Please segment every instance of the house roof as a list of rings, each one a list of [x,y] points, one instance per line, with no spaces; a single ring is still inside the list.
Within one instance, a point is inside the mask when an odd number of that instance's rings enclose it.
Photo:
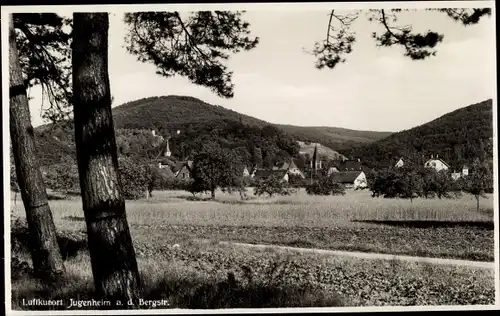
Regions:
[[[339,172],[333,173],[331,175],[335,181],[339,182],[340,183],[354,183],[355,179],[363,172],[361,171],[343,171]]]
[[[440,158],[432,158],[428,160],[424,163],[426,164],[431,161],[439,161],[441,162],[448,167],[450,167],[450,165],[448,164]]]
[[[173,172],[175,173],[179,171],[184,167],[186,167],[189,172],[192,167],[193,162],[191,161],[176,161],[171,167]]]
[[[335,160],[334,162],[333,160],[332,166],[337,167],[339,170],[344,171],[351,171],[353,170],[360,171],[362,168],[361,162],[357,160],[344,160],[346,161],[339,160]]]
[[[175,177],[175,175],[174,173],[168,165],[167,167],[159,169],[158,172],[162,175],[166,177]]]
[[[266,178],[272,176],[270,175],[275,175],[283,177],[286,175],[287,171],[285,170],[279,170],[261,169],[257,169],[255,173],[255,178]]]
[[[291,157],[290,162],[284,162],[279,169],[282,170],[287,170],[297,168],[298,170],[298,168],[293,158],[292,159]]]
[[[279,169],[282,170],[288,170],[290,166],[287,162],[284,162]]]

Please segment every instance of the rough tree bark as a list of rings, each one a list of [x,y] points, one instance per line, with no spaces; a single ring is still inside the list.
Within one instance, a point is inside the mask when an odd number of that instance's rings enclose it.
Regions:
[[[10,86],[10,133],[17,180],[24,206],[30,235],[30,249],[35,275],[44,279],[52,279],[62,274],[65,270],[59,246],[57,242],[56,231],[48,201],[45,185],[37,161],[34,134],[34,130],[32,126],[27,96],[19,60],[12,15],[10,15],[9,30],[9,64]]]
[[[72,58],[73,70],[74,114],[75,138],[83,208],[87,227],[89,249],[97,297],[116,301],[121,300],[123,308],[129,307],[126,302],[131,300],[136,303],[141,294],[141,287],[136,259],[125,211],[125,203],[118,174],[118,165],[116,141],[112,118],[110,90],[108,70],[108,32],[109,22],[107,13],[73,13],[73,49]]]

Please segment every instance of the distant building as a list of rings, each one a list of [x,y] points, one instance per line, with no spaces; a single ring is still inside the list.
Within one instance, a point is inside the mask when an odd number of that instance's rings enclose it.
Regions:
[[[329,168],[327,172],[328,177],[329,176],[333,173],[335,172],[339,172],[339,171],[338,167],[334,166],[333,166]]]
[[[404,162],[402,158],[401,158],[396,162],[395,167],[398,168],[402,167],[404,166]]]
[[[451,173],[451,177],[453,180],[457,180],[462,177],[465,177],[469,175],[469,167],[466,165],[464,165],[461,172],[455,172],[455,171]]]
[[[173,172],[174,172],[175,177],[182,180],[191,178],[192,165],[192,161],[180,161],[175,164]]]
[[[334,179],[336,181],[343,184],[348,188],[352,188],[357,189],[365,188],[367,187],[367,183],[366,174],[362,171],[341,171],[333,173],[331,175]]]
[[[466,165],[465,164],[462,168],[462,176],[468,176],[469,174],[469,167]]]
[[[245,166],[243,167],[242,176],[245,177],[249,177],[250,175],[249,169]]]
[[[431,157],[432,158],[425,162],[424,167],[428,168],[432,168],[436,170],[436,171],[447,170],[451,167],[445,162],[441,159],[440,159],[438,155],[437,155],[435,159],[432,155]]]
[[[283,170],[287,171],[288,175],[300,176],[301,178],[305,178],[304,174],[303,173],[297,166],[292,158],[291,160],[290,158],[290,163],[284,162],[279,169],[279,170]]]
[[[288,182],[289,178],[288,172],[286,170],[282,170],[278,169],[277,170],[263,169],[256,169],[254,173],[253,173],[251,177],[257,180],[265,179],[273,175],[277,175],[278,177],[282,179],[282,181]]]
[[[348,171],[361,171],[362,169],[362,164],[360,160],[361,159],[349,160],[346,159],[342,160],[338,160],[332,161],[332,163],[330,169],[332,169],[332,167],[336,168],[339,172]],[[334,170],[330,171],[334,173]]]

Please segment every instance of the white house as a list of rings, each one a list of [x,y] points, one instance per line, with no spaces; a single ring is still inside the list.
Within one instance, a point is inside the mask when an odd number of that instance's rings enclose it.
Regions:
[[[402,158],[401,158],[396,162],[395,167],[398,168],[402,167],[404,166],[404,162]]]
[[[455,180],[459,179],[461,177],[468,176],[469,174],[469,167],[465,165],[464,165],[461,172],[456,172],[454,171],[451,175],[452,179]]]
[[[446,170],[448,170],[450,166],[445,162],[437,156],[434,159],[432,155],[430,159],[426,162],[425,161],[424,167],[429,168],[433,168],[437,171]]]
[[[339,172],[339,169],[335,166],[333,166],[329,168],[327,174],[329,177],[332,173],[336,172]]]
[[[468,176],[469,174],[469,167],[465,165],[462,167],[462,176]]]
[[[249,177],[250,175],[250,173],[247,167],[245,166],[243,169],[243,177]]]

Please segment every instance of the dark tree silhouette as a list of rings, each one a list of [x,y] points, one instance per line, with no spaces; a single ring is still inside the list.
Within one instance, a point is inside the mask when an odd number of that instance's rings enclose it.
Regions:
[[[399,26],[394,24],[398,19],[398,14],[403,11],[409,11],[409,9],[371,9],[366,12],[366,18],[371,22],[377,23],[383,27],[383,33],[372,32],[372,34],[377,46],[393,46],[398,45],[404,48],[405,52],[404,55],[414,60],[422,60],[436,55],[436,46],[443,40],[444,35],[429,30],[424,34],[414,32],[411,25]],[[346,56],[352,52],[352,47],[356,39],[356,33],[350,29],[355,21],[360,17],[362,10],[347,14],[340,14],[333,9],[329,16],[326,38],[321,42],[316,42],[312,53],[317,57],[316,66],[319,70],[325,67],[332,69],[339,64],[346,61]],[[445,8],[443,9],[426,9],[429,11],[437,11],[445,14],[452,19],[461,23],[466,26],[478,23],[482,17],[491,15],[491,9],[487,8],[462,9],[460,8]]]
[[[72,60],[73,68],[74,118],[75,138],[83,208],[87,225],[88,243],[97,297],[113,300],[136,301],[142,295],[136,259],[125,211],[125,203],[119,177],[116,143],[111,112],[111,101],[108,68],[108,32],[109,22],[107,13],[74,13],[73,48]]]
[[[238,175],[238,171],[240,166],[237,157],[230,150],[222,148],[216,143],[207,143],[200,153],[195,156],[192,169],[193,187],[199,189],[197,190],[193,189],[194,192],[198,192],[202,190],[207,190],[211,192],[211,198],[215,199],[215,190],[218,188],[226,188],[231,189],[234,184],[234,180]]]
[[[16,40],[19,51],[19,58],[25,82],[28,87],[40,85],[44,96],[49,100],[48,104],[42,104],[42,117],[54,123],[66,122],[72,116],[72,110],[70,102],[72,95],[71,90],[71,50],[70,45],[71,35],[65,28],[71,29],[71,20],[65,19],[53,13],[15,13],[14,18],[14,25],[16,32]]]
[[[35,274],[42,278],[53,278],[63,273],[64,269],[62,258],[56,237],[56,230],[48,202],[45,185],[38,164],[36,153],[34,135],[30,114],[26,89],[19,60],[14,27],[13,16],[11,16],[9,23],[9,41],[10,119],[10,133],[12,145],[12,149],[18,186],[20,190],[25,210],[31,242],[30,249]]]
[[[223,63],[233,53],[253,49],[258,43],[258,38],[250,38],[249,23],[241,20],[242,12],[234,11],[199,11],[182,18],[180,12],[147,12],[127,13],[124,20],[129,27],[129,31],[126,38],[128,51],[132,54],[137,56],[140,61],[153,63],[158,69],[157,73],[166,77],[170,77],[177,74],[187,77],[191,82],[209,88],[219,95],[228,98],[233,96],[233,85],[231,81],[232,74]]]

